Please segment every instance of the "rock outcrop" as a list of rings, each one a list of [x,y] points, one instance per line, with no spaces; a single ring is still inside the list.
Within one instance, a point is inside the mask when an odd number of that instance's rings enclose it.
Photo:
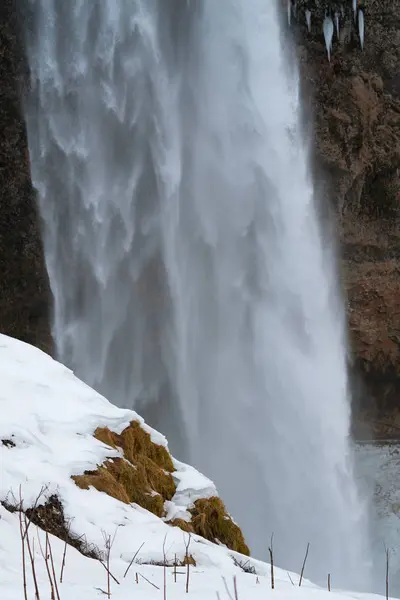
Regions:
[[[322,29],[325,8],[318,0],[313,14],[311,32],[308,32],[302,1],[298,2],[297,20],[292,20],[291,31],[295,38],[304,86],[312,93],[304,95],[311,99],[305,111],[313,115],[317,171],[322,176],[338,218],[341,242],[343,281],[347,299],[354,372],[361,375],[362,384],[358,391],[356,422],[368,421],[374,435],[399,435],[397,412],[400,408],[400,77],[398,67],[400,63],[400,0],[365,0],[363,4],[365,16],[365,44],[362,52],[358,33],[350,14],[342,21],[339,40],[335,31],[330,63],[328,59]],[[359,435],[365,435],[365,429],[356,428]],[[349,8],[350,1],[345,0],[341,3]]]
[[[21,86],[24,70],[22,45],[18,35],[16,7],[14,0],[3,0],[0,9],[0,205],[0,332],[17,338],[37,346],[51,353],[50,315],[50,291],[41,238],[39,217],[37,211],[35,195],[31,182],[27,139],[21,106]]]
[[[108,459],[95,470],[71,477],[81,489],[94,488],[127,504],[135,503],[163,519],[170,525],[179,527],[185,532],[199,535],[212,542],[223,544],[228,548],[248,556],[250,552],[244,540],[243,533],[227,512],[222,500],[217,496],[195,499],[187,509],[186,519],[178,518],[166,518],[166,506],[171,503],[177,491],[177,486],[173,476],[176,470],[173,459],[167,447],[154,443],[150,434],[143,429],[138,421],[134,420],[118,435],[106,427],[96,429],[94,437],[111,448],[120,450],[123,456]]]

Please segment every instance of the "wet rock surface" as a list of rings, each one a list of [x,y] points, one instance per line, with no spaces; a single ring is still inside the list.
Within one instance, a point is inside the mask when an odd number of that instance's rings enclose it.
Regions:
[[[354,372],[359,381],[356,403],[357,421],[366,423],[374,435],[394,435],[400,418],[397,411],[400,407],[400,77],[398,69],[400,62],[400,0],[365,0],[362,4],[365,16],[365,44],[362,52],[357,25],[352,18],[350,2],[331,3],[334,11],[343,4],[346,9],[345,17],[340,16],[340,34],[334,33],[331,58],[328,62],[323,32],[325,3],[318,0],[307,2],[297,0],[297,16],[292,15],[290,30],[300,62],[307,118],[312,118],[317,175],[337,215],[341,242],[342,273],[347,302]],[[5,0],[0,7],[0,75],[2,83],[0,90],[0,169],[1,178],[0,245],[0,331],[51,351],[50,318],[50,293],[44,258],[34,191],[31,184],[26,134],[20,102],[21,88],[26,81],[22,44],[18,32],[14,0]],[[283,16],[287,30],[287,1],[282,0]],[[311,7],[311,31],[307,26],[305,13]],[[389,430],[378,423],[390,424]]]
[[[27,81],[22,41],[18,33],[18,21],[15,0],[4,0],[0,6],[0,206],[0,332],[17,338],[37,346],[46,351],[51,352],[50,315],[50,292],[41,239],[40,224],[36,203],[35,193],[31,182],[27,139],[21,104],[21,93]]]
[[[358,5],[363,7],[365,18],[364,52],[361,48],[357,22],[352,17],[351,2],[332,3],[332,15],[344,5],[345,19],[340,14],[340,34],[334,33],[330,63],[328,61],[323,32],[326,2],[313,1],[311,33],[307,27],[305,13],[307,3],[298,1],[296,18],[292,18],[290,29],[300,61],[302,78],[307,102],[306,113],[313,116],[317,171],[322,178],[337,217],[340,233],[343,282],[346,295],[355,373],[361,382],[356,395],[356,431],[359,435],[394,436],[400,423],[398,412],[400,408],[400,74],[400,0],[366,0]]]

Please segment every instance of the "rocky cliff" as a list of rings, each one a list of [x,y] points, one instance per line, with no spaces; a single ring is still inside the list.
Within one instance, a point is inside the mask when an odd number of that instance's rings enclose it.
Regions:
[[[331,62],[327,57],[322,28],[326,2],[297,0],[297,12],[288,28],[295,41],[300,62],[306,101],[306,114],[313,115],[317,171],[337,214],[341,240],[342,273],[347,302],[353,358],[353,370],[360,383],[356,413],[362,421],[373,422],[374,435],[393,435],[400,432],[400,417],[397,413],[400,403],[400,76],[398,72],[400,57],[400,0],[365,0],[365,43],[363,52],[351,13],[350,0],[342,0],[348,10],[345,18],[340,17],[340,36],[334,35]],[[4,0],[0,9],[0,76],[2,83],[0,94],[0,165],[1,181],[0,244],[1,260],[0,331],[29,342],[46,350],[51,351],[50,320],[50,293],[44,262],[39,223],[30,177],[26,133],[22,117],[19,94],[23,61],[13,0]],[[312,7],[311,32],[307,28],[305,14],[306,7]],[[284,16],[286,20],[287,1],[282,0]]]
[[[316,1],[307,3],[298,0],[296,17],[291,20],[290,31],[295,40],[308,107],[306,113],[313,114],[317,172],[323,179],[337,214],[340,234],[343,281],[346,295],[353,357],[353,370],[361,383],[357,390],[357,435],[365,435],[365,422],[369,422],[373,435],[400,435],[400,383],[400,73],[400,0],[366,0],[362,4],[365,17],[364,51],[361,50],[357,21],[353,19],[351,1],[345,0],[336,6],[331,2],[333,21],[343,5],[346,11],[344,19],[340,13],[340,34],[334,33],[331,61],[328,61],[323,32],[323,22],[327,3]],[[311,32],[306,25],[305,11],[312,8]]]
[[[50,294],[47,274],[45,266],[35,196],[31,181],[27,140],[21,107],[21,87],[24,70],[23,54],[21,40],[18,36],[16,5],[13,0],[3,0],[0,6],[0,204],[0,332],[4,333],[35,345],[47,351],[51,351],[50,318]]]

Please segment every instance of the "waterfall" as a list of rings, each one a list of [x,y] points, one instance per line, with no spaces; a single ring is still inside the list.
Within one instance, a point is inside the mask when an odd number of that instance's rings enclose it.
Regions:
[[[33,179],[39,191],[47,264],[55,300],[54,333],[59,359],[118,406],[133,407],[168,436],[173,451],[212,477],[256,556],[267,559],[270,536],[274,533],[275,560],[280,566],[299,571],[307,543],[311,546],[305,575],[323,580],[330,571],[337,585],[366,583],[367,544],[363,510],[354,481],[352,450],[349,438],[350,409],[347,384],[345,323],[330,244],[322,238],[299,117],[299,76],[295,68],[288,72],[281,37],[277,6],[270,0],[32,0],[26,18],[32,89],[26,106]]]

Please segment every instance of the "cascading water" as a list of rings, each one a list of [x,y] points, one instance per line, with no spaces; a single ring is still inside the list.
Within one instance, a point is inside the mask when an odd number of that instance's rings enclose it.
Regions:
[[[365,561],[368,555],[364,518],[353,477],[349,430],[350,412],[347,390],[345,328],[331,254],[321,236],[308,173],[307,154],[299,127],[299,85],[297,72],[287,73],[280,35],[277,6],[270,0],[68,0],[32,1],[28,43],[33,88],[27,111],[33,177],[40,194],[40,205],[45,227],[46,258],[55,299],[54,335],[60,359],[117,405],[138,408],[150,422],[168,435],[173,450],[214,478],[233,515],[241,523],[254,554],[267,559],[270,536],[274,532],[275,560],[286,568],[299,570],[307,542],[311,543],[306,575],[322,579],[330,571],[337,584],[367,584]]]

